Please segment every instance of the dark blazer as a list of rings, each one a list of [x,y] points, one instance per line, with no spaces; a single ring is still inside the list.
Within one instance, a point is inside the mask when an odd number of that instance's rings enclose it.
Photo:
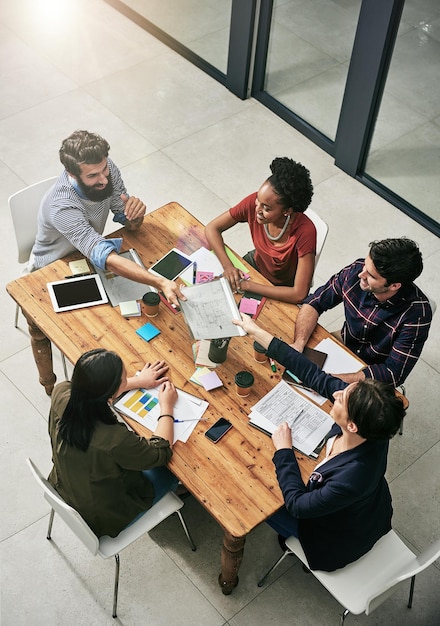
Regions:
[[[379,538],[390,530],[392,513],[391,497],[385,476],[389,441],[365,442],[353,449],[344,452],[329,460],[317,469],[317,480],[310,480],[304,485],[293,450],[282,449],[275,452],[273,460],[287,510],[298,520],[298,535],[311,569],[332,571],[356,560],[369,551]],[[346,383],[324,373],[301,354],[274,338],[269,347],[268,354],[297,375],[306,385],[315,389],[330,399],[334,390],[346,387]],[[340,434],[341,428],[334,424],[329,436]]]
[[[97,423],[87,450],[82,451],[66,444],[59,435],[57,426],[70,396],[70,382],[63,382],[55,387],[52,397],[52,403],[49,418],[49,433],[51,437],[53,468],[49,476],[49,481],[68,504],[77,510],[98,536],[106,535],[115,536],[140,513],[151,507],[154,496],[154,489],[149,480],[142,474],[141,470],[166,465],[172,455],[172,451],[167,440],[157,437],[147,440],[130,431],[123,423],[109,424]]]

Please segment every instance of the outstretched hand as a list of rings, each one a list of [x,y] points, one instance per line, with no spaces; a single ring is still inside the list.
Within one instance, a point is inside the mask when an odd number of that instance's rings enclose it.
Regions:
[[[255,334],[256,331],[260,329],[260,328],[252,318],[252,317],[244,313],[240,313],[242,319],[232,319],[232,323],[243,328],[244,331],[249,334]]]

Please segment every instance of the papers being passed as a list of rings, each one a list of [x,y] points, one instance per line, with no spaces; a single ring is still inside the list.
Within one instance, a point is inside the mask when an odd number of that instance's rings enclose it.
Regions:
[[[235,336],[242,336],[246,334],[242,328],[233,324],[231,319],[240,319],[240,314],[229,283],[225,277],[211,281],[182,288],[182,292],[188,300],[179,300],[179,304],[194,339],[210,339],[225,338]]]
[[[324,411],[304,397],[293,388],[283,381],[281,381],[253,407],[250,416],[250,423],[271,435],[282,422],[287,422],[291,428],[294,448],[306,455],[310,456],[331,428],[334,422],[332,418]]]
[[[153,432],[156,428],[160,413],[160,409],[158,397],[159,393],[159,388],[147,389],[140,388],[127,392],[118,399],[114,406],[114,408],[123,414],[145,426]],[[178,398],[174,408],[174,416],[175,420],[174,429],[174,443],[178,440],[186,442],[196,425],[198,421],[203,415],[207,408],[209,403],[197,397],[178,389]],[[180,423],[179,420],[185,420]]]

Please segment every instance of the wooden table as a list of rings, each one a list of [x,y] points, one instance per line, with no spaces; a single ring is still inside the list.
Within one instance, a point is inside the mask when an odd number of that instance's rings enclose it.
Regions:
[[[50,340],[74,363],[83,352],[98,347],[114,350],[121,356],[130,376],[142,368],[145,362],[163,358],[169,363],[174,384],[179,388],[206,399],[210,403],[205,415],[210,422],[200,422],[186,443],[176,442],[169,466],[173,472],[221,526],[224,532],[219,583],[224,594],[229,595],[238,582],[237,573],[241,563],[246,535],[281,507],[284,501],[276,479],[272,458],[274,450],[271,439],[248,425],[249,409],[281,379],[281,368],[274,374],[268,364],[259,364],[253,358],[252,340],[248,337],[231,338],[226,362],[217,366],[217,371],[225,386],[209,392],[188,381],[195,368],[192,351],[192,340],[182,314],[172,312],[162,303],[160,313],[152,322],[162,333],[147,344],[134,331],[148,320],[145,316],[128,319],[121,318],[118,307],[113,308],[108,304],[58,314],[54,312],[47,290],[47,283],[64,278],[69,273],[68,262],[79,255],[72,255],[9,283],[6,290],[21,307],[30,326],[33,349],[40,375],[40,382],[51,390],[55,380],[51,365]],[[177,203],[170,203],[146,216],[142,227],[135,232],[118,231],[116,235],[124,238],[123,250],[135,247],[147,268],[174,246],[189,254],[205,244],[202,224]],[[294,305],[267,300],[258,318],[259,323],[278,337],[290,342],[298,308]],[[248,398],[240,398],[234,391],[234,373],[247,368],[252,369],[256,381]],[[232,429],[216,446],[204,436],[205,432],[222,415],[233,423]],[[297,453],[303,479],[307,480],[317,462]],[[330,334],[318,325],[309,343],[312,347]],[[152,433],[137,422],[127,419],[131,427],[140,434],[149,437]],[[264,281],[253,268],[248,268],[251,276]],[[331,404],[327,401],[323,408],[330,410]]]

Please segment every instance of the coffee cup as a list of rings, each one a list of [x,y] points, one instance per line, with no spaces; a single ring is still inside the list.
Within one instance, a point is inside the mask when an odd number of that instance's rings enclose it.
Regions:
[[[158,293],[154,292],[147,292],[142,299],[144,305],[145,313],[148,317],[156,317],[159,311],[160,297]]]
[[[254,382],[254,377],[252,373],[248,371],[239,371],[235,376],[235,386],[237,394],[242,397],[246,397],[250,394],[251,388]]]
[[[253,344],[254,354],[254,360],[260,363],[265,363],[267,360],[266,349],[257,342],[255,340]]]

